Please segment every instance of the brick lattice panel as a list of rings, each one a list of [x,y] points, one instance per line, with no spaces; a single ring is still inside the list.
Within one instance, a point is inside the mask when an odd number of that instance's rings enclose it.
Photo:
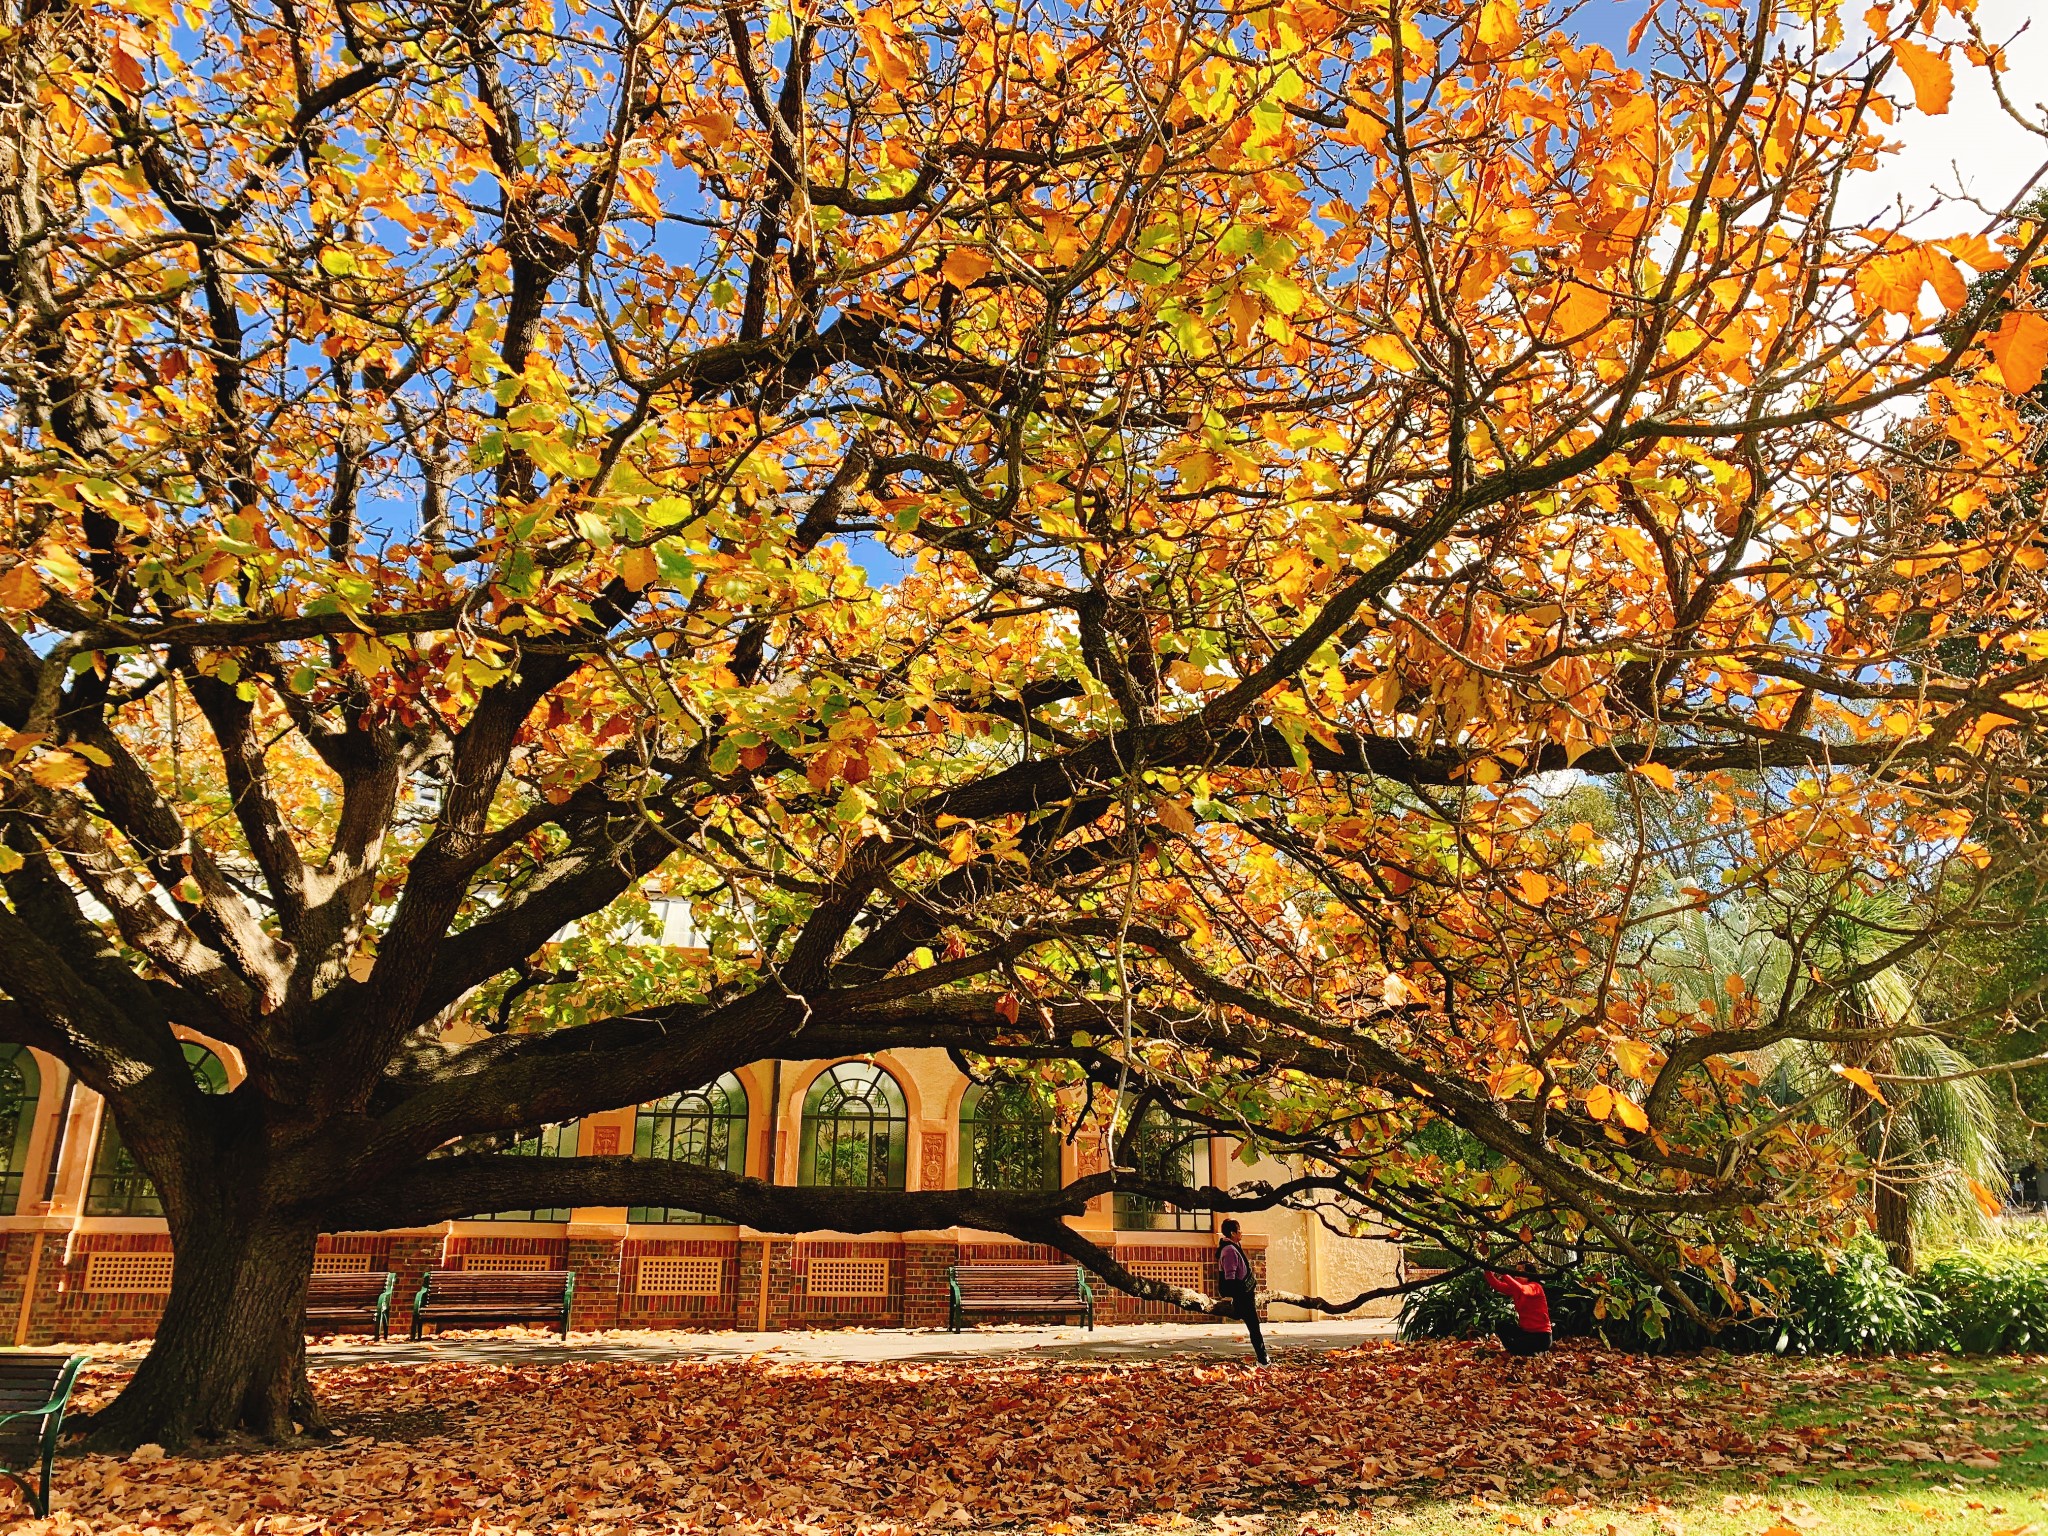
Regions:
[[[885,1258],[832,1257],[811,1257],[807,1259],[805,1292],[808,1297],[884,1298],[888,1293],[889,1265]]]
[[[1125,1263],[1125,1268],[1138,1277],[1193,1290],[1203,1290],[1205,1283],[1205,1265],[1197,1261],[1132,1260]]]
[[[312,1273],[316,1275],[330,1275],[372,1272],[374,1268],[374,1254],[367,1252],[328,1252],[317,1254],[314,1259]]]
[[[167,1295],[171,1287],[173,1259],[170,1253],[97,1252],[87,1255],[82,1291],[90,1295],[131,1294]]]
[[[725,1288],[726,1261],[722,1258],[706,1256],[648,1256],[637,1259],[634,1295],[639,1296],[712,1296],[722,1294]]]
[[[561,1267],[552,1257],[544,1254],[472,1253],[461,1255],[461,1269],[471,1272],[511,1273],[529,1273],[547,1271]]]

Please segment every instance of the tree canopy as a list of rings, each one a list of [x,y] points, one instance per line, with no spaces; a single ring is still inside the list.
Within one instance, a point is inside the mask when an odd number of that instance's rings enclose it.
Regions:
[[[317,1233],[529,1206],[674,1204],[774,1229],[976,1226],[1060,1245],[1135,1289],[1200,1300],[1128,1275],[1061,1221],[1109,1190],[1244,1209],[1286,1200],[1432,1232],[1560,1233],[1659,1267],[1771,1222],[1845,1230],[1862,1164],[1854,1141],[1762,1092],[1750,1054],[1792,1039],[1845,1048],[1827,1093],[1881,1092],[1854,1052],[1889,1023],[1845,1021],[1832,1000],[1932,944],[1973,898],[1987,835],[2027,802],[2047,657],[2040,522],[2016,491],[2035,428],[2014,406],[2048,358],[2031,265],[2048,229],[2014,208],[1863,217],[1848,189],[1997,51],[1961,12],[1877,6],[1849,42],[1837,6],[1657,6],[1617,53],[1517,0],[1210,9],[1180,0],[1049,6],[445,3],[14,5],[5,50],[0,379],[12,417],[0,501],[1,1037],[49,1050],[103,1095],[163,1199],[179,1262],[159,1347],[103,1430],[130,1441],[308,1419],[293,1313]],[[810,1191],[644,1158],[525,1158],[447,1146],[701,1086],[744,1062],[916,1046],[1038,1079],[1063,1111],[1127,1128],[1154,1106],[1297,1159],[1294,1184],[1194,1191],[1119,1163],[1056,1190]],[[1784,985],[1689,1007],[1649,961],[1664,924],[1735,893],[1781,911]],[[1876,885],[1926,896],[1844,971],[1809,952]],[[650,894],[688,901],[709,945],[690,953],[622,942]],[[248,1081],[209,1100],[181,1068],[179,1029],[232,1046]]]

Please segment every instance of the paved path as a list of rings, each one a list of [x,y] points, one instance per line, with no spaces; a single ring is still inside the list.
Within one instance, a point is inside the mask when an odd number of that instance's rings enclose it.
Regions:
[[[310,1368],[375,1363],[414,1363],[444,1360],[507,1364],[592,1359],[632,1361],[753,1358],[795,1361],[968,1361],[1008,1357],[1045,1361],[1104,1362],[1173,1358],[1217,1360],[1250,1357],[1242,1326],[1234,1323],[1119,1324],[1088,1331],[1078,1327],[989,1326],[961,1332],[892,1329],[766,1332],[645,1332],[625,1330],[575,1336],[566,1342],[537,1332],[523,1337],[432,1338],[416,1343],[396,1338],[381,1345],[350,1341],[310,1346]],[[1393,1336],[1391,1319],[1266,1323],[1266,1337],[1275,1349],[1335,1350]]]

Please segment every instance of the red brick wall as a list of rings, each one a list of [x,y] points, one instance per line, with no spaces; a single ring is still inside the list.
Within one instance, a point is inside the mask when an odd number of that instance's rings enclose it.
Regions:
[[[30,1333],[33,1342],[116,1342],[150,1337],[168,1299],[164,1293],[86,1293],[83,1289],[89,1255],[94,1253],[117,1252],[170,1253],[169,1233],[102,1233],[74,1238],[70,1264],[63,1263],[64,1234],[45,1234],[45,1251],[37,1285],[36,1316],[32,1318]]]
[[[388,1328],[393,1336],[401,1336],[410,1330],[414,1301],[428,1270],[443,1265],[444,1238],[436,1234],[405,1234],[384,1239],[384,1266],[397,1276]]]
[[[957,1244],[948,1242],[905,1242],[903,1250],[903,1326],[910,1328],[940,1328],[947,1325],[950,1308],[949,1302],[948,1269],[957,1262],[961,1250]]]
[[[904,1244],[894,1240],[775,1243],[770,1278],[770,1328],[828,1328],[838,1326],[894,1327],[903,1325]],[[810,1296],[807,1289],[810,1260],[824,1257],[879,1258],[887,1262],[886,1294],[870,1297]]]
[[[623,1244],[615,1314],[617,1326],[660,1328],[752,1328],[758,1300],[758,1243],[745,1245],[756,1255],[748,1278],[742,1278],[741,1244],[730,1238],[629,1239]],[[639,1261],[655,1257],[711,1257],[721,1261],[722,1276],[719,1294],[704,1296],[637,1295]],[[579,1274],[579,1291],[584,1283]]]

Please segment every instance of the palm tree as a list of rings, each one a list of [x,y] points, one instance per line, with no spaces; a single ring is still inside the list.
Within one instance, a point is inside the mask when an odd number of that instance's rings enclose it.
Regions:
[[[1653,967],[1695,1006],[1707,999],[1725,1013],[1732,1005],[1726,978],[1741,975],[1760,998],[1783,998],[1788,985],[1817,990],[1813,1002],[1831,1025],[1871,1032],[1875,1038],[1850,1046],[1800,1039],[1783,1041],[1751,1059],[1773,1099],[1788,1105],[1807,1100],[1853,1138],[1872,1169],[1872,1225],[1897,1268],[1911,1273],[1917,1250],[1935,1238],[1984,1234],[1987,1218],[1976,1191],[2002,1188],[2006,1172],[2000,1143],[2001,1105],[1983,1077],[1967,1076],[1974,1063],[1927,1028],[1913,975],[1897,964],[1863,975],[1885,954],[1889,934],[1901,931],[1904,902],[1885,896],[1836,894],[1826,917],[1803,933],[1796,977],[1792,945],[1756,911],[1733,906],[1719,919],[1689,912],[1666,930],[1652,954]],[[1851,1087],[1827,1093],[1840,1079],[1838,1067],[1860,1068],[1877,1079],[1882,1097]]]

